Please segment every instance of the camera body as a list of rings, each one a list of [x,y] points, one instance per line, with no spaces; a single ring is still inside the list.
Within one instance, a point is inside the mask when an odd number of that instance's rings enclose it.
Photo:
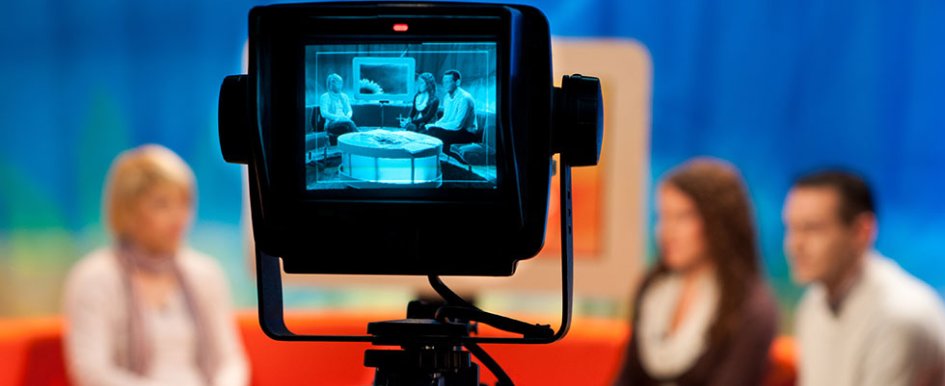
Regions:
[[[513,381],[478,343],[549,343],[562,339],[569,330],[573,289],[571,166],[593,166],[599,159],[604,130],[600,80],[579,75],[564,76],[560,88],[552,84],[550,32],[544,15],[532,6],[455,3],[331,2],[254,7],[249,16],[249,74],[225,77],[219,104],[219,134],[224,160],[247,165],[257,270],[260,325],[266,334],[276,340],[354,342],[400,346],[402,350],[367,350],[364,365],[377,368],[374,385],[479,385],[478,366],[469,359],[474,355],[505,385]],[[370,323],[367,336],[296,334],[285,325],[282,292],[282,273],[425,275],[445,303],[419,313],[408,307],[408,319]],[[482,311],[449,289],[439,275],[512,276],[518,261],[535,256],[543,246],[554,154],[559,154],[562,320],[556,332],[548,325],[527,323]],[[484,323],[522,337],[470,337],[471,323]]]
[[[546,17],[535,8],[522,5],[452,3],[332,2],[254,7],[249,16],[249,74],[227,77],[220,91],[220,144],[226,161],[248,165],[255,248],[268,255],[281,257],[285,273],[512,276],[518,261],[535,256],[542,247],[546,227],[553,154],[560,153],[575,166],[596,164],[601,147],[602,117],[599,82],[578,76],[565,77],[562,89],[553,87],[550,34]],[[416,101],[412,90],[419,82],[414,75],[430,71],[436,82],[442,116],[409,134],[389,123]],[[465,111],[466,124],[457,129],[466,138],[457,142],[434,131],[455,111]],[[469,144],[483,155],[473,162],[462,157]],[[451,69],[464,74],[461,79],[452,79]],[[326,112],[335,108],[347,118]]]

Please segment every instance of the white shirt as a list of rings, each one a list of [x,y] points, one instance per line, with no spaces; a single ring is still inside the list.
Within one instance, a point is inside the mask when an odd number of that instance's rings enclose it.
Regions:
[[[178,288],[173,293],[166,304],[159,308],[147,304],[142,311],[144,321],[152,335],[161,338],[152,340],[153,350],[153,363],[148,372],[148,377],[153,380],[165,382],[179,386],[199,386],[204,383],[197,362],[197,349],[196,326],[190,314],[182,291]]]
[[[343,92],[335,93],[329,91],[322,94],[320,98],[320,112],[322,117],[326,119],[326,123],[329,124],[351,118],[353,112],[347,95]]]
[[[431,125],[440,128],[451,131],[465,130],[472,133],[477,132],[477,121],[475,115],[475,103],[471,95],[467,91],[457,87],[453,94],[446,93],[443,98],[444,108],[443,115],[441,119]]]
[[[826,290],[821,284],[814,285],[805,293],[797,312],[797,338],[800,351],[799,373],[801,386],[945,386],[945,308],[937,294],[928,286],[907,273],[894,262],[875,253],[867,255],[862,277],[853,285],[836,315],[829,307]]]
[[[176,294],[170,303],[172,320],[162,321],[155,325],[155,316],[145,312],[145,322],[150,324],[152,334],[161,334],[161,339],[155,339],[154,354],[150,377],[140,377],[128,370],[127,357],[128,344],[126,291],[122,279],[122,273],[112,248],[104,248],[87,255],[72,268],[66,281],[64,293],[64,312],[66,327],[64,336],[65,358],[73,384],[79,386],[189,386],[187,375],[173,374],[173,368],[182,358],[173,355],[194,356],[194,334],[189,331],[195,328],[187,315],[187,310],[181,293]],[[208,329],[214,334],[221,363],[210,386],[244,386],[248,384],[248,370],[244,351],[232,311],[228,286],[223,271],[212,258],[192,250],[184,249],[178,256],[181,270],[193,285],[199,303],[210,317]],[[187,346],[182,349],[173,347],[175,343],[161,340],[171,339]]]

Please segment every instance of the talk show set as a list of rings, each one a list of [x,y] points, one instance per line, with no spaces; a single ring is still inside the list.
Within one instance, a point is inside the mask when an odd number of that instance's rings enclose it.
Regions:
[[[355,1],[247,3],[146,0],[121,5],[84,0],[0,5],[10,19],[3,34],[0,150],[0,385],[21,386],[475,386],[548,385],[669,386],[945,386],[945,179],[945,27],[945,5],[927,3],[754,4],[605,0],[499,2]]]

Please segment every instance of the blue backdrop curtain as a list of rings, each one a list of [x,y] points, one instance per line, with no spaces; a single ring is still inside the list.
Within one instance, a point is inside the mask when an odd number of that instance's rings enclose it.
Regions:
[[[548,13],[554,35],[598,39],[637,39],[649,49],[653,62],[651,175],[654,179],[693,155],[712,155],[730,160],[744,172],[754,198],[767,268],[783,299],[790,300],[799,292],[790,285],[781,246],[780,205],[794,175],[820,166],[839,165],[862,171],[876,187],[880,209],[879,249],[945,294],[945,181],[945,1],[828,1],[753,2],[749,1],[572,0],[568,1],[529,1]],[[0,303],[22,305],[0,310],[0,314],[32,312],[30,305],[9,299],[29,283],[60,280],[64,269],[82,253],[106,240],[99,219],[101,184],[110,161],[120,150],[146,142],[161,142],[181,154],[194,167],[199,183],[199,215],[193,237],[195,246],[234,263],[228,266],[243,304],[253,300],[252,284],[242,266],[240,171],[221,160],[215,135],[217,90],[224,75],[240,72],[248,9],[257,2],[212,0],[185,1],[15,0],[0,2],[0,192],[0,284]]]

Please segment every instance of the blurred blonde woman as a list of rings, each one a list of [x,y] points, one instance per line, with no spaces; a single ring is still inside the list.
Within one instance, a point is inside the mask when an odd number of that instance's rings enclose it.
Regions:
[[[187,248],[183,240],[194,215],[195,183],[192,171],[181,158],[166,148],[155,145],[146,145],[122,153],[113,163],[105,187],[104,210],[113,244],[88,254],[72,268],[66,283],[64,297],[64,314],[67,323],[65,345],[66,362],[73,382],[79,386],[245,386],[248,382],[247,365],[233,316],[228,286],[222,270],[212,258]]]

